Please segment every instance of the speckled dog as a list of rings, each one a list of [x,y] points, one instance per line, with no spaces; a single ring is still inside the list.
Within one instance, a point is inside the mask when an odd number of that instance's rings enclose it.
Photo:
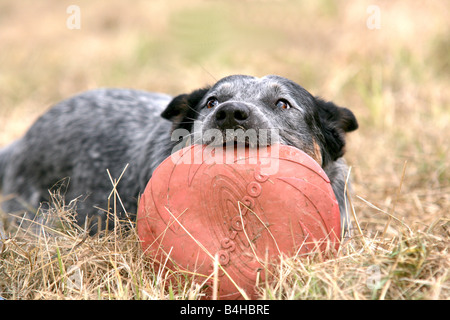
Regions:
[[[24,213],[33,220],[37,208],[49,201],[50,190],[63,187],[66,200],[76,199],[77,222],[82,226],[89,216],[91,233],[96,233],[99,227],[95,218],[99,217],[103,227],[113,227],[113,222],[107,219],[105,211],[112,188],[107,168],[112,177],[118,178],[128,165],[117,187],[118,192],[129,216],[133,219],[136,213],[138,197],[143,191],[155,168],[187,137],[201,133],[202,139],[191,141],[195,143],[227,143],[226,131],[237,129],[246,130],[276,130],[279,143],[297,147],[311,156],[322,166],[329,177],[340,207],[342,226],[346,231],[349,225],[346,210],[344,191],[347,168],[343,158],[346,133],[357,129],[358,125],[352,111],[314,97],[299,85],[287,79],[277,76],[256,77],[237,75],[224,78],[212,86],[173,98],[167,95],[134,90],[118,89],[101,89],[89,91],[60,102],[37,120],[24,137],[0,150],[0,185],[5,200],[1,208],[8,213]],[[223,140],[208,141],[208,130],[223,132]],[[271,139],[261,139],[257,133],[257,143],[261,145],[272,144]],[[186,132],[184,137],[172,138],[172,132]],[[126,219],[125,212],[117,210],[116,214],[122,219]]]

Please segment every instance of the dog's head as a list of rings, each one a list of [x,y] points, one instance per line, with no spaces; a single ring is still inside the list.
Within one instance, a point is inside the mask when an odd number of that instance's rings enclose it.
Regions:
[[[197,90],[189,94],[182,94],[173,99],[162,114],[163,117],[173,122],[173,130],[181,129],[188,133],[194,138],[193,142],[207,144],[211,143],[222,145],[229,142],[245,143],[251,146],[267,145],[277,142],[299,148],[311,156],[320,164],[325,167],[328,163],[339,158],[344,154],[345,138],[345,133],[356,130],[358,126],[355,116],[351,111],[347,109],[313,96],[298,84],[282,77],[272,75],[259,78],[240,75],[234,75],[222,79],[211,87]]]

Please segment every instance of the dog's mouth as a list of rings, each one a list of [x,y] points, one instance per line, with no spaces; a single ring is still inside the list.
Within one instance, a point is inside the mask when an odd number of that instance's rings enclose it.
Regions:
[[[255,130],[254,129],[246,130],[236,129],[238,130],[227,130],[226,133],[203,139],[203,143],[214,147],[240,147],[255,148],[266,147],[271,145],[277,143],[278,139],[278,135],[268,133],[268,130],[263,129]]]
[[[223,148],[232,147],[236,148],[241,147],[250,147],[255,148],[253,147],[258,147],[258,143],[252,142],[247,136],[245,139],[241,140],[236,137],[233,139],[229,139],[228,141],[224,141],[222,144]]]
[[[319,165],[323,165],[323,160],[321,150],[319,145],[314,139],[312,142],[312,146],[304,145],[300,146],[292,143],[287,143],[281,135],[280,135],[278,130],[260,129],[259,130],[250,129],[251,132],[253,130],[253,134],[248,134],[249,130],[245,131],[240,129],[234,130],[230,130],[222,135],[219,130],[215,129],[215,135],[207,135],[203,134],[199,139],[195,139],[192,143],[191,139],[186,139],[186,147],[193,144],[202,144],[210,147],[227,149],[250,148],[254,149],[265,148],[277,144],[293,146],[302,150],[312,157]]]
[[[238,139],[236,136],[235,138],[221,141],[204,141],[204,144],[214,147],[233,148],[258,148],[270,146],[272,143],[265,141],[256,140],[256,141],[247,137],[243,139]]]

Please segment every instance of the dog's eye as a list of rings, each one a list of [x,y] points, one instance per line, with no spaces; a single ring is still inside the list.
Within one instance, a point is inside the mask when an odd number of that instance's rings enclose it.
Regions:
[[[207,108],[212,108],[218,105],[219,103],[219,101],[215,98],[210,98],[208,99],[206,104]]]
[[[291,107],[288,101],[287,101],[283,99],[280,99],[276,102],[276,106],[277,108],[288,109]]]

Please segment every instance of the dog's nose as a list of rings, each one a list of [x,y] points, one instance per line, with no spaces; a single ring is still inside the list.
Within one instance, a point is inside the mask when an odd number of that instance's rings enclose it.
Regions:
[[[218,126],[223,129],[235,129],[236,126],[243,125],[247,121],[250,116],[250,110],[245,104],[233,102],[234,103],[225,103],[218,108],[215,115],[215,120]]]

